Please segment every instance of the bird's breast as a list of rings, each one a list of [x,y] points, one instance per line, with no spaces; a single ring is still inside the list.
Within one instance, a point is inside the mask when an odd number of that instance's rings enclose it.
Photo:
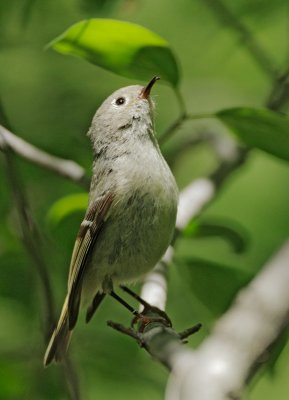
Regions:
[[[133,152],[128,152],[125,156],[117,158],[106,167],[113,171],[102,181],[98,183],[96,190],[101,191],[113,188],[115,196],[110,212],[102,233],[99,238],[94,254],[94,265],[100,280],[103,275],[108,273],[114,283],[126,282],[137,279],[152,269],[164,253],[171,240],[174,231],[178,198],[178,192],[174,178],[167,164],[158,150],[151,147],[147,149],[143,148],[138,148]]]

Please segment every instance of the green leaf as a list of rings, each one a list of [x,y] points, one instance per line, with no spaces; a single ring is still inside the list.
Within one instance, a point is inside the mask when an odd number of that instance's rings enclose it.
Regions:
[[[180,258],[175,261],[180,267],[184,266],[187,268],[186,272],[181,270],[182,276],[186,281],[195,295],[200,301],[204,305],[209,309],[212,314],[216,317],[220,315],[227,309],[234,297],[236,292],[247,283],[249,282],[252,277],[249,272],[238,269],[218,263],[193,257]]]
[[[289,162],[289,118],[285,115],[274,112],[267,109],[239,108],[234,108],[218,112],[216,115],[224,124],[228,126],[235,135],[245,144],[250,147],[255,147]]]
[[[175,57],[166,40],[153,32],[139,25],[122,21],[110,19],[90,19],[81,21],[73,25],[61,35],[51,42],[49,46],[60,53],[74,55],[85,59],[105,69],[130,78],[148,80],[156,75],[176,86],[179,79],[179,73]]]
[[[200,226],[197,235],[198,238],[214,237],[213,236],[221,238],[225,240],[232,246],[233,250],[237,253],[241,253],[245,251],[247,247],[247,239],[245,235],[233,227],[219,223],[207,223],[203,222]]]
[[[233,250],[237,253],[241,253],[247,250],[248,244],[248,235],[244,228],[239,225],[233,221],[211,219],[206,221],[193,219],[184,229],[181,233],[183,237],[195,239],[199,239],[215,237],[221,238],[230,244]]]
[[[194,219],[190,221],[181,232],[181,235],[184,237],[189,238],[193,238],[198,236],[198,234],[200,226],[200,222]]]
[[[65,218],[71,214],[77,212],[86,210],[88,201],[88,193],[78,193],[63,197],[55,202],[51,207],[47,215],[47,220],[50,225],[55,226],[61,222]]]

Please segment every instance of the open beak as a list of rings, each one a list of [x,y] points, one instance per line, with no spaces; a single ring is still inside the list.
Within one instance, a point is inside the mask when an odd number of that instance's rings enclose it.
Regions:
[[[139,98],[144,99],[148,99],[148,98],[150,94],[151,89],[155,83],[156,81],[160,79],[160,77],[156,76],[151,79],[151,80],[141,91]]]

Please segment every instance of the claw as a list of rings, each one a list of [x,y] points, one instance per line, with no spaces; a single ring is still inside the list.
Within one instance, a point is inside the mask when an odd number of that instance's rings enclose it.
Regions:
[[[145,329],[149,324],[154,323],[160,323],[167,327],[172,327],[172,325],[171,321],[165,312],[156,307],[148,305],[147,304],[144,308],[143,312],[136,315],[133,319],[131,323],[131,327],[133,328],[135,324],[139,323],[138,330],[139,332],[143,333]]]

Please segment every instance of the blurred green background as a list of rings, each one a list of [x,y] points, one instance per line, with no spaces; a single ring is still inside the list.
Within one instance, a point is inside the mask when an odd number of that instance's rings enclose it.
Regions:
[[[238,34],[226,24],[219,21],[210,1],[124,0],[0,0],[0,98],[14,132],[39,147],[58,156],[75,160],[90,172],[91,158],[90,145],[85,135],[95,110],[111,92],[122,86],[137,83],[105,71],[79,59],[62,56],[50,50],[44,52],[44,46],[72,24],[84,18],[101,17],[121,19],[141,24],[167,39],[178,58],[182,73],[181,89],[188,109],[191,113],[209,112],[237,106],[263,106],[273,83],[252,58]],[[184,238],[178,241],[176,259],[170,270],[168,312],[177,331],[199,322],[204,324],[202,332],[192,338],[189,345],[194,347],[209,333],[214,321],[227,307],[236,289],[247,281],[266,261],[289,235],[289,165],[255,149],[246,164],[228,180],[217,198],[201,215],[201,220],[225,221],[246,235],[248,245],[245,251],[237,254],[227,242],[219,238]],[[0,157],[0,399],[68,399],[61,366],[42,369],[42,358],[46,343],[43,337],[45,315],[38,276],[20,241],[15,208],[4,171],[4,158]],[[87,327],[81,316],[70,347],[70,353],[78,373],[82,399],[163,399],[168,373],[129,338],[120,335],[106,326],[106,320],[110,319],[129,325],[130,315],[109,297]],[[82,191],[78,186],[16,157],[15,161],[33,213],[43,237],[44,248],[58,310],[63,300],[70,255],[82,213],[75,213],[55,227],[48,225],[47,214],[53,203],[63,196]],[[239,0],[227,1],[223,3],[245,24],[279,69],[285,68],[289,62],[289,6],[286,0]],[[288,370],[289,350],[287,345],[275,365],[255,380],[247,397],[253,400],[277,398],[281,400],[288,398],[289,389]],[[172,166],[180,189],[196,177],[209,175],[218,162],[207,145],[201,145],[182,152]],[[178,114],[178,105],[171,89],[160,83],[153,89],[157,104],[156,123],[157,133],[161,134]],[[185,124],[164,147],[165,151],[174,146],[179,139],[210,131],[226,136],[225,129],[210,119]]]

